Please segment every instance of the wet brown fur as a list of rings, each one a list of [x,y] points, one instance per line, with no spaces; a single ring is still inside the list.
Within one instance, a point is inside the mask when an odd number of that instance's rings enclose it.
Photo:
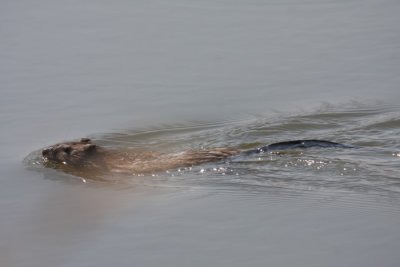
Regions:
[[[164,154],[152,152],[119,151],[102,147],[94,144],[87,138],[82,138],[80,141],[60,143],[46,148],[42,150],[42,156],[45,163],[52,164],[59,167],[71,170],[85,170],[105,172],[112,172],[134,174],[148,174],[184,167],[188,167],[204,163],[222,160],[230,156],[238,154],[240,151],[232,148],[216,148],[208,150],[192,150],[178,153]]]

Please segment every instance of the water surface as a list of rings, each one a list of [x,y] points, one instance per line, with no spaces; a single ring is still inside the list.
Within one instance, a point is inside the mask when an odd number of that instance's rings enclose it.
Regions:
[[[7,266],[230,266],[398,266],[400,238],[399,230],[399,129],[400,69],[399,2],[390,0],[340,1],[319,0],[303,1],[157,1],[11,1],[0,1],[0,146],[0,266]],[[159,174],[152,177],[116,177],[117,183],[83,183],[81,179],[35,165],[34,152],[48,144],[88,136],[103,145],[114,147],[145,148],[165,152],[203,147],[230,146],[246,148],[279,141],[317,138],[352,144],[359,148],[351,150],[319,149],[262,155],[223,163],[215,163]]]

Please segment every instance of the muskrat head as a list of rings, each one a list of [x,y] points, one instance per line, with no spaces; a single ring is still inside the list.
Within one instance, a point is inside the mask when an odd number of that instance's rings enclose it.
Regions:
[[[53,145],[42,150],[42,155],[45,162],[51,162],[60,163],[66,165],[80,166],[84,166],[88,159],[93,158],[96,153],[97,147],[96,145],[92,144],[90,139],[86,138],[82,138],[79,142],[67,142]]]

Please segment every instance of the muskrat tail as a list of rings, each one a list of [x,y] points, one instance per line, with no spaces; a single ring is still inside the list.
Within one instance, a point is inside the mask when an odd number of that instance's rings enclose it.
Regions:
[[[258,148],[242,152],[242,154],[247,155],[257,154],[272,151],[292,149],[298,148],[302,148],[302,149],[315,147],[326,148],[355,148],[355,147],[351,145],[338,143],[329,141],[321,140],[296,140],[292,141],[287,141],[283,142],[275,143]]]

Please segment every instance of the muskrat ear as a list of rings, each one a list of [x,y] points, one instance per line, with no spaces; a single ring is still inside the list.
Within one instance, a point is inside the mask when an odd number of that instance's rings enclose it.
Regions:
[[[87,143],[91,142],[91,139],[87,138],[81,138],[80,141],[82,143]]]

